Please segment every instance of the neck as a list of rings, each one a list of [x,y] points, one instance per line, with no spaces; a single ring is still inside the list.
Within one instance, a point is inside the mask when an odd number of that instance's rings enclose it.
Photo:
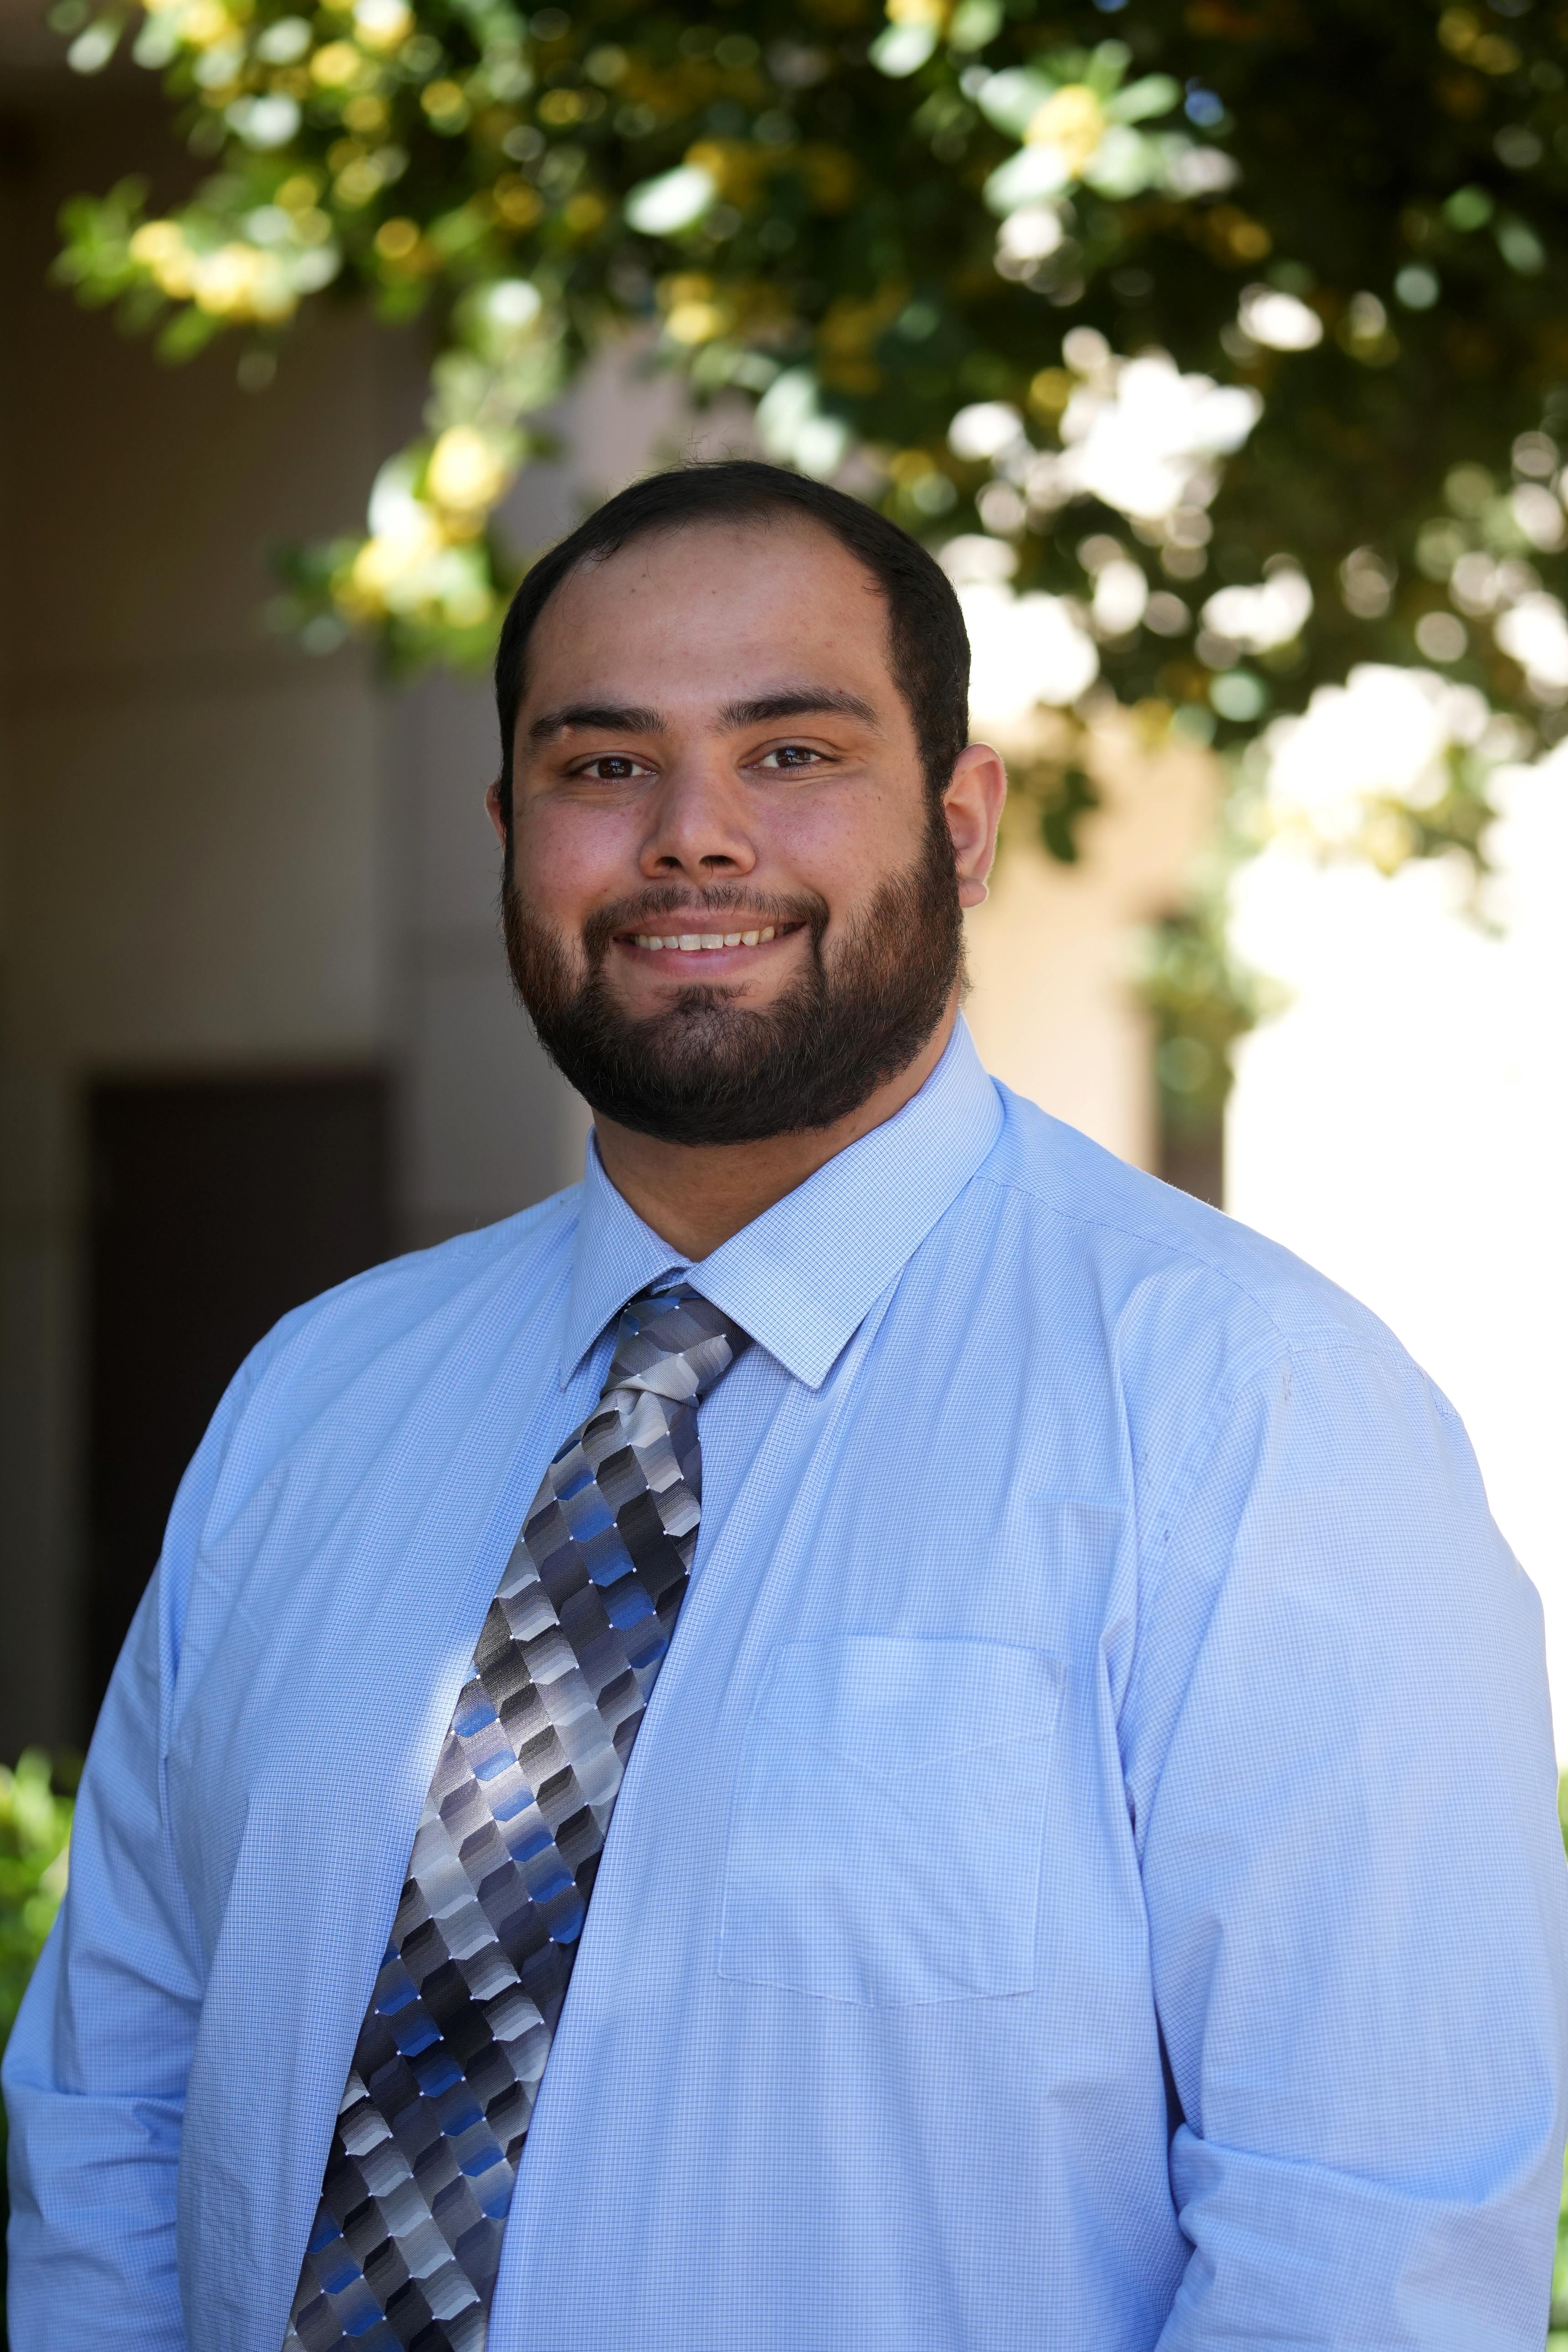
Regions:
[[[952,1034],[958,1003],[956,989],[931,1036],[911,1063],[878,1088],[856,1111],[829,1127],[730,1146],[686,1146],[668,1143],[598,1117],[595,1129],[601,1160],[613,1184],[640,1217],[683,1257],[698,1263],[852,1143],[896,1114],[919,1090],[938,1063]]]

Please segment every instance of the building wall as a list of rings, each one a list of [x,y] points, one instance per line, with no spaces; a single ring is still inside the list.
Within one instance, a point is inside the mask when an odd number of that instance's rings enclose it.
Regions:
[[[235,387],[232,358],[169,372],[44,282],[60,198],[157,150],[161,125],[101,95],[43,86],[12,131],[0,279],[0,562],[3,566],[3,923],[0,971],[5,1132],[0,1165],[0,1299],[5,1402],[0,1529],[7,1636],[0,1644],[0,1748],[76,1730],[70,1663],[79,1556],[84,1085],[106,1071],[368,1061],[387,1049],[386,829],[376,702],[363,662],[315,666],[287,654],[258,629],[266,540],[362,501],[381,404],[380,361],[371,337],[348,319],[325,319],[300,339],[276,398],[248,399]]]

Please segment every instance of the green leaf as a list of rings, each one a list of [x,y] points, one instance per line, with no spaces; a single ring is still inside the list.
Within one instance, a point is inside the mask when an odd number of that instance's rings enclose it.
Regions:
[[[1155,117],[1168,112],[1181,101],[1182,86],[1168,75],[1150,75],[1114,92],[1106,102],[1106,112],[1118,121],[1131,123]]]

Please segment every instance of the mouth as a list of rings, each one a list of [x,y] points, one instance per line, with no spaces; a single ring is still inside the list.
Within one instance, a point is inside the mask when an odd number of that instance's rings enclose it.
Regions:
[[[636,930],[618,934],[617,945],[681,964],[710,963],[716,958],[729,962],[784,940],[805,927],[800,922],[788,922],[721,930]]]

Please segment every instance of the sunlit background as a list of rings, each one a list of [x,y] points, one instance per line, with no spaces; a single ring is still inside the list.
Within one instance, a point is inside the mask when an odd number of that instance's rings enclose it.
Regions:
[[[1568,928],[1563,914],[1563,877],[1568,870],[1568,772],[1561,757],[1508,779],[1494,848],[1500,871],[1485,899],[1495,930],[1477,924],[1460,878],[1440,867],[1413,867],[1390,879],[1364,870],[1319,871],[1285,847],[1257,861],[1237,890],[1236,934],[1242,948],[1292,987],[1290,1008],[1243,1043],[1227,1131],[1227,1207],[1331,1276],[1381,1314],[1442,1387],[1463,1416],[1479,1456],[1495,1517],[1542,1596],[1561,1752],[1568,1727],[1568,1523],[1563,1483],[1568,1374],[1560,1336],[1568,1309],[1568,1252],[1562,1213],[1568,1153]]]

